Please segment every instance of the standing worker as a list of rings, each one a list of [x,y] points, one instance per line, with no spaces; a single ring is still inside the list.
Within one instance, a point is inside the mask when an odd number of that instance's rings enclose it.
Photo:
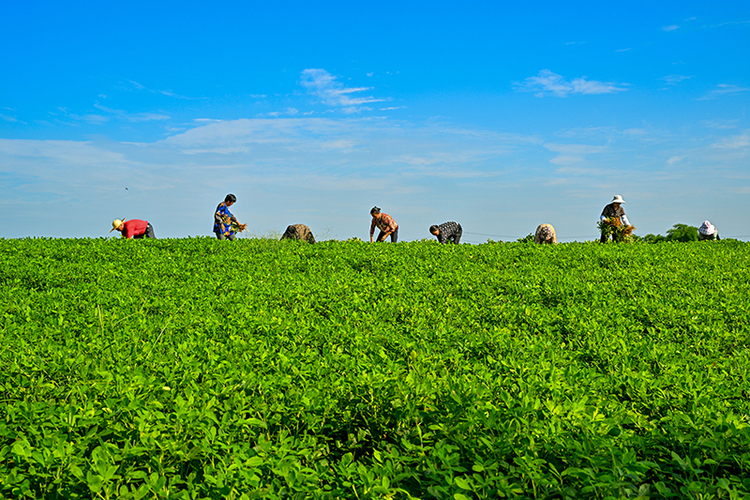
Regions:
[[[711,221],[705,220],[698,229],[699,233],[698,239],[699,241],[710,240],[720,240],[718,231],[714,225],[709,222]]]
[[[115,219],[112,224],[111,232],[116,230],[121,232],[122,237],[129,239],[144,239],[142,238],[156,239],[152,225],[147,221],[136,219],[129,220],[121,219]]]
[[[607,224],[618,226],[630,226],[630,224],[624,210],[621,205],[625,203],[621,195],[615,195],[611,203],[605,206],[600,217],[601,221]],[[603,229],[601,236],[600,241],[602,244],[607,242],[609,234],[605,233]],[[614,241],[615,238],[614,233],[612,236]]]
[[[453,221],[449,221],[438,225],[432,225],[429,229],[430,233],[436,237],[439,243],[444,244],[451,242],[454,244],[459,244],[462,233],[462,226],[458,223]]]
[[[217,239],[222,240],[227,239],[232,240],[236,240],[236,234],[234,226],[240,231],[245,230],[246,224],[240,224],[230,211],[229,209],[236,201],[236,196],[232,194],[227,194],[224,201],[217,206],[214,216],[214,223],[213,230],[216,235]]]
[[[374,206],[370,212],[372,219],[370,230],[370,242],[373,242],[373,238],[374,230],[376,226],[381,230],[377,238],[378,243],[384,241],[386,237],[390,236],[392,243],[396,243],[398,239],[398,232],[399,226],[390,215],[381,212],[380,207]]]

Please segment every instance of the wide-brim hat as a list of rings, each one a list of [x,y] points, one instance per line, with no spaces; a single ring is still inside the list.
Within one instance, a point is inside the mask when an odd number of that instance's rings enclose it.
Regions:
[[[625,202],[622,197],[621,195],[615,195],[611,203],[615,203],[624,204]]]
[[[118,228],[126,219],[124,218],[122,219],[115,219],[112,223],[113,228],[109,231],[110,233]]]

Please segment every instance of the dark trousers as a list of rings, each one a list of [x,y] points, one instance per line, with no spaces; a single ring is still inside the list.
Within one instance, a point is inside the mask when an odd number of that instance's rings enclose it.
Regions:
[[[231,234],[227,236],[220,232],[215,232],[216,236],[218,240],[223,240],[227,239],[232,241],[236,240],[236,234],[232,233]]]
[[[451,241],[455,244],[459,244],[462,234],[462,228],[459,226],[458,230],[450,237],[447,239],[446,243]]]
[[[390,238],[392,243],[396,243],[398,239],[398,227],[394,232],[390,234]],[[376,241],[381,242],[385,240],[385,236],[386,232],[380,231]]]
[[[156,238],[152,225],[148,222],[147,227],[145,233],[140,235],[135,235],[134,234],[133,239],[144,239],[142,238],[156,239]]]

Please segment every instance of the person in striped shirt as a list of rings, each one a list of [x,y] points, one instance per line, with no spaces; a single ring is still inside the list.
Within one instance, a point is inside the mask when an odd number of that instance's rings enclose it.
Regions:
[[[381,212],[380,207],[374,206],[370,212],[372,218],[370,230],[370,242],[373,242],[373,235],[376,226],[380,231],[376,241],[380,242],[384,241],[386,237],[390,236],[391,242],[396,243],[398,239],[398,232],[399,226],[390,215]]]
[[[437,239],[439,243],[444,244],[451,242],[455,244],[459,244],[462,233],[462,226],[458,223],[453,221],[449,221],[438,225],[434,225],[430,226],[429,230]]]

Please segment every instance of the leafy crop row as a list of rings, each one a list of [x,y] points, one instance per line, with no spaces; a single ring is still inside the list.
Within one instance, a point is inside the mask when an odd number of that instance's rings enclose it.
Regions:
[[[750,299],[750,245],[735,242],[640,245],[571,244],[543,246],[517,244],[444,246],[426,242],[379,245],[339,241],[314,245],[262,240],[223,242],[202,238],[178,240],[0,240],[0,392],[0,496],[8,498],[503,498],[738,498],[750,495]]]

